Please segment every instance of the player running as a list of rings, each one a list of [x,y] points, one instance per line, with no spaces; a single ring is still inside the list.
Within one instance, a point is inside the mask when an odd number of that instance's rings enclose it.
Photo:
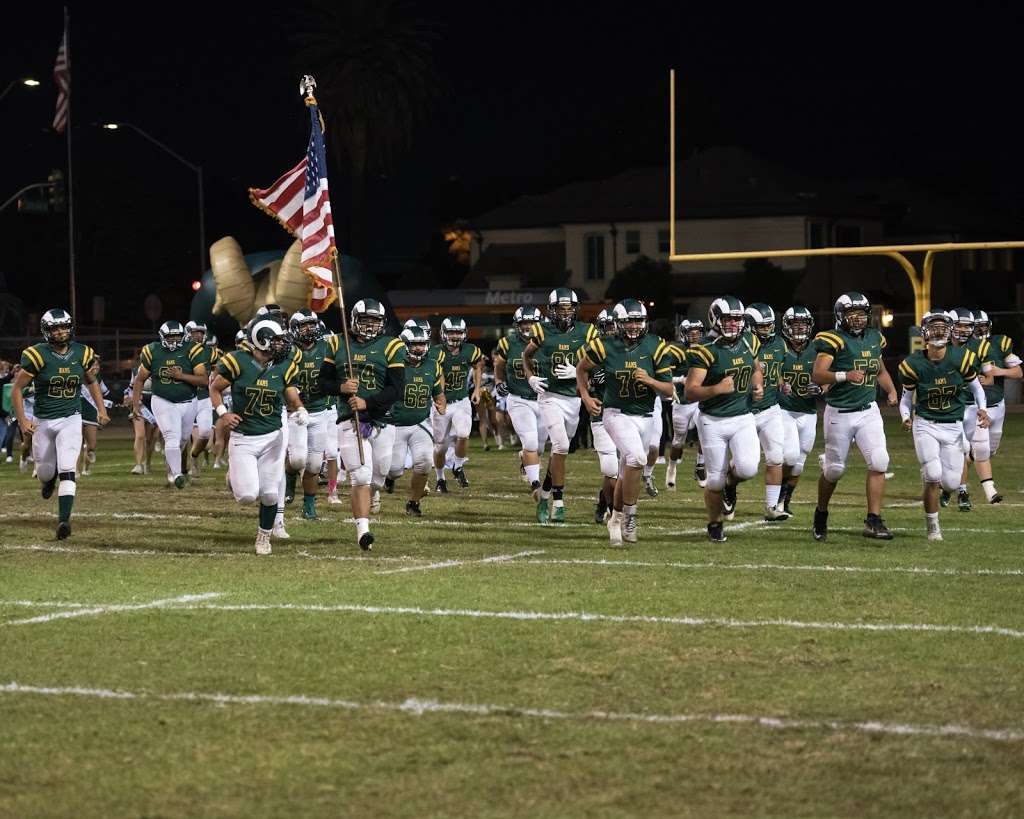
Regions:
[[[676,337],[679,362],[674,367],[672,380],[675,387],[675,400],[672,405],[672,421],[673,433],[666,472],[666,487],[671,490],[676,488],[677,470],[684,446],[688,441],[692,442],[691,435],[696,437],[696,423],[698,415],[698,403],[694,400],[686,397],[684,389],[688,367],[686,360],[686,351],[690,345],[699,343],[705,334],[703,320],[683,319],[677,326]],[[703,455],[698,446],[698,455],[695,470],[695,477],[702,487],[706,481],[706,473],[704,467]]]
[[[964,346],[958,348],[949,345],[952,323],[950,314],[933,309],[922,317],[921,330],[926,347],[904,359],[898,367],[898,376],[904,388],[899,410],[905,428],[912,430],[916,455],[921,466],[924,483],[923,498],[928,540],[942,540],[939,518],[939,487],[951,492],[958,487],[965,460],[962,427],[965,405],[965,394],[969,390],[973,393],[978,425],[985,429],[989,424],[985,392],[978,380],[977,359],[974,352]]]
[[[71,535],[70,520],[76,492],[75,466],[82,446],[81,385],[86,383],[97,409],[97,421],[102,427],[110,421],[99,388],[91,372],[95,355],[91,347],[72,340],[74,328],[72,317],[66,310],[56,308],[45,311],[39,323],[44,343],[28,347],[22,353],[19,371],[12,384],[11,401],[23,438],[31,437],[36,476],[42,484],[41,495],[48,500],[56,489],[58,497],[58,524],[55,535],[59,541]],[[32,383],[35,393],[34,419],[28,418],[22,391]]]
[[[537,505],[537,518],[540,523],[563,522],[565,518],[564,497],[566,462],[570,443],[579,424],[581,401],[576,370],[580,350],[598,336],[592,324],[577,321],[578,296],[571,288],[559,287],[549,293],[547,320],[535,324],[523,354],[523,364],[528,383],[538,396],[538,405],[552,443],[547,473],[542,484]],[[549,512],[549,499],[552,506]]]
[[[614,495],[616,483],[620,475],[618,451],[604,424],[602,410],[599,406],[596,416],[592,412],[590,420],[593,448],[597,452],[602,479],[594,514],[595,523],[603,524],[610,518],[614,503]],[[606,375],[604,367],[595,365],[589,372],[587,391],[590,396],[599,402],[603,402],[606,382]],[[596,319],[598,338],[605,340],[612,339],[619,335],[612,309],[601,309]]]
[[[466,320],[456,317],[447,317],[441,323],[441,362],[447,411],[443,415],[432,405],[430,417],[434,443],[434,461],[437,491],[443,494],[448,492],[445,476],[445,456],[449,445],[454,445],[453,475],[461,488],[468,488],[469,483],[464,471],[464,465],[467,459],[468,440],[472,430],[472,406],[480,402],[483,365],[483,356],[477,345],[467,342]],[[470,375],[473,387],[470,393]]]
[[[882,417],[875,399],[878,385],[886,392],[889,405],[894,407],[898,401],[895,387],[881,357],[887,341],[877,329],[867,326],[872,306],[866,296],[857,292],[841,294],[834,304],[835,330],[819,332],[815,338],[817,349],[811,380],[819,386],[828,388],[824,415],[825,463],[818,485],[818,501],[814,516],[813,533],[815,540],[824,541],[827,537],[828,505],[838,483],[845,471],[849,448],[855,441],[863,456],[868,470],[866,485],[867,511],[863,537],[890,541],[893,536],[884,523],[880,515],[889,460]]]
[[[193,432],[190,441],[191,477],[198,477],[200,470],[198,458],[207,448],[212,432],[213,423],[212,408],[208,387],[208,379],[196,386],[196,412]],[[216,363],[221,353],[217,347],[208,343],[210,339],[207,324],[189,320],[185,326],[186,343],[202,346],[201,355],[196,359],[203,364],[206,373],[212,374]]]
[[[790,503],[816,438],[817,408],[816,402],[823,389],[811,381],[817,347],[810,343],[814,324],[813,316],[807,308],[800,306],[790,306],[782,317],[782,333],[785,345],[779,401],[785,433],[783,460],[783,482],[779,504],[787,514],[791,514]]]
[[[269,555],[272,550],[271,539],[276,513],[287,444],[283,420],[283,409],[286,403],[301,425],[308,421],[308,413],[302,405],[296,383],[299,368],[290,357],[290,344],[284,327],[270,318],[252,321],[247,334],[247,347],[227,354],[217,363],[216,375],[210,387],[211,401],[220,423],[230,430],[230,447],[229,485],[237,502],[244,504],[259,502],[259,518],[255,549],[256,555]],[[231,393],[233,411],[229,411],[224,401],[225,392]]]

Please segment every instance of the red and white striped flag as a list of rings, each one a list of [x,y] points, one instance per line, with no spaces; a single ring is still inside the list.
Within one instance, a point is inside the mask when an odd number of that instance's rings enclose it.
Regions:
[[[268,189],[249,189],[250,199],[254,204],[275,218],[294,236],[302,240],[301,265],[313,283],[310,306],[316,313],[325,310],[336,298],[331,265],[337,254],[328,188],[325,151],[318,108],[314,102],[308,103],[311,119],[311,133],[306,155],[300,163],[287,172]]]
[[[70,66],[68,58],[67,39],[67,27],[66,24],[59,48],[54,69],[53,75],[58,91],[53,127],[56,132],[62,134],[66,129],[69,117],[70,87]]]

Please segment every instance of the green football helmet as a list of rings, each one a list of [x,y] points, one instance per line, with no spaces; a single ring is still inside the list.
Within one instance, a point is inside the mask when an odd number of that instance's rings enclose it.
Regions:
[[[292,314],[289,320],[288,327],[292,337],[295,341],[304,346],[308,346],[314,344],[320,336],[319,324],[320,320],[313,311],[308,308],[301,308]]]
[[[682,343],[688,344],[697,344],[705,334],[705,329],[703,321],[699,319],[691,319],[687,318],[680,321],[676,329],[676,340]]]
[[[290,351],[290,340],[283,326],[275,320],[267,318],[259,318],[252,321],[248,330],[248,341],[251,348],[266,354],[276,363],[284,361]]]
[[[869,299],[859,292],[851,291],[840,296],[834,303],[834,314],[836,322],[836,329],[841,330],[855,336],[861,336],[867,327],[871,311],[871,304]]]
[[[386,319],[385,309],[381,303],[374,299],[367,299],[358,300],[352,308],[350,316],[351,330],[354,336],[361,341],[371,341],[377,338],[383,333]]]
[[[617,332],[615,316],[614,317],[614,307],[610,310],[606,308],[601,310],[596,319],[597,330],[601,336],[606,338],[615,336]]]
[[[975,328],[975,317],[972,311],[962,307],[957,307],[947,311],[947,315],[952,324],[951,333],[951,337],[955,344],[959,346],[964,344],[973,336]]]
[[[406,359],[417,366],[427,354],[430,346],[430,336],[420,325],[414,324],[404,327],[400,334],[400,338],[406,346]]]
[[[167,351],[174,351],[180,348],[184,344],[185,334],[185,330],[179,321],[172,320],[164,322],[160,327],[158,332],[161,344]]]
[[[933,308],[923,315],[920,326],[923,339],[927,345],[937,347],[945,347],[948,343],[951,335],[952,323],[948,312]]]
[[[572,289],[565,287],[559,287],[550,292],[548,300],[548,319],[555,327],[564,332],[568,330],[575,324],[579,303],[577,295]]]
[[[52,345],[62,346],[70,342],[74,331],[74,325],[71,313],[61,308],[53,308],[46,311],[40,319],[40,329],[43,339]]]
[[[991,321],[986,311],[979,309],[973,311],[974,319],[974,332],[975,336],[981,339],[987,339],[991,333]]]
[[[803,344],[809,340],[813,331],[814,323],[813,315],[806,307],[794,305],[788,308],[785,312],[782,319],[782,334],[790,342],[796,344]]]
[[[444,344],[450,351],[454,352],[459,350],[466,339],[468,334],[466,322],[463,318],[455,317],[446,317],[442,322],[440,331],[441,339]]]
[[[515,310],[512,323],[515,330],[521,339],[525,341],[529,339],[534,324],[542,321],[542,316],[538,307],[528,307],[520,306]]]
[[[763,342],[767,342],[775,335],[776,323],[776,317],[772,307],[764,303],[753,303],[746,307],[744,312],[749,329]]]
[[[730,344],[738,340],[744,329],[745,318],[744,305],[740,300],[732,296],[728,295],[714,299],[709,309],[708,322],[710,326],[718,335]]]
[[[423,329],[427,336],[428,341],[432,341],[432,327],[428,319],[410,318],[403,323],[403,328],[416,327]]]
[[[616,304],[613,309],[618,337],[629,346],[635,346],[647,333],[647,311],[643,303],[635,299],[627,298]]]

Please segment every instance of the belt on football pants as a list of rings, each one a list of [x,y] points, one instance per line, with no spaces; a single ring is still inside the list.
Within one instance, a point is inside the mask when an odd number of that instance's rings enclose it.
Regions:
[[[837,408],[837,412],[841,414],[845,414],[864,411],[870,408],[874,402],[870,402],[863,405],[853,408]]]

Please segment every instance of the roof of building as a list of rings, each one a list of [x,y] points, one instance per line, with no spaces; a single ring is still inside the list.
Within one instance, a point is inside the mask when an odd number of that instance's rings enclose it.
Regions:
[[[486,288],[488,276],[519,276],[522,288],[549,287],[558,287],[567,280],[565,242],[543,243],[504,244],[500,243],[488,244],[474,267],[460,285],[464,288]]]

